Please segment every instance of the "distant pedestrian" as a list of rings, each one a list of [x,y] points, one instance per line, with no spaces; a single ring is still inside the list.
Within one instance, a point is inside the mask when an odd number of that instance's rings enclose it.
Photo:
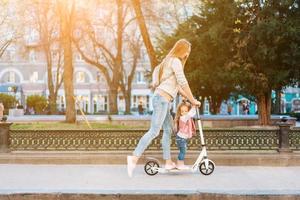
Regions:
[[[29,110],[30,115],[34,115],[35,113],[34,108],[32,107],[30,107]]]
[[[138,113],[141,115],[143,115],[144,111],[143,105],[141,101],[138,106]]]
[[[244,115],[248,115],[249,113],[249,104],[245,102],[242,104],[243,113]]]
[[[245,110],[245,114],[248,115],[250,111],[249,104],[247,102]]]
[[[229,102],[227,106],[227,111],[228,115],[231,115],[232,111],[232,106]]]

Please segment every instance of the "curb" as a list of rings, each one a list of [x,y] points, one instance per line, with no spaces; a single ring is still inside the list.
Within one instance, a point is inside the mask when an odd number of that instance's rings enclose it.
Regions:
[[[111,152],[22,152],[0,153],[0,164],[90,164],[119,165],[126,164],[126,157],[133,152],[122,152],[115,151]],[[300,166],[300,153],[289,153],[267,152],[256,152],[252,153],[246,152],[228,152],[208,152],[208,157],[215,162],[216,165],[223,166]],[[144,164],[146,159],[150,157],[154,157],[163,163],[161,152],[148,152],[143,156],[142,156],[138,164]],[[199,154],[198,152],[189,152],[186,156],[186,164],[191,165],[194,163]],[[172,152],[172,159],[176,160],[177,152]]]

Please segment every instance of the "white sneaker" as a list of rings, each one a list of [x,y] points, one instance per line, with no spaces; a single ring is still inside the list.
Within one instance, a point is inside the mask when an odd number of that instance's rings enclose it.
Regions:
[[[177,169],[181,170],[185,170],[190,169],[188,166],[184,165],[177,165]]]
[[[131,179],[133,172],[133,171],[136,166],[136,165],[133,161],[133,156],[127,156],[127,169],[128,175]]]
[[[176,164],[174,163],[170,164],[166,164],[165,166],[165,169],[168,170],[175,169],[176,168]]]

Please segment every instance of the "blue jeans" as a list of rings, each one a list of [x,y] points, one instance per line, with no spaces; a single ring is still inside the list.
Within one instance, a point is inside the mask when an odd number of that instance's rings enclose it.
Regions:
[[[153,113],[152,113],[150,129],[143,135],[133,153],[134,156],[140,157],[155,137],[156,138],[159,134],[162,127],[163,129],[162,145],[163,151],[163,159],[167,160],[171,159],[170,148],[171,142],[172,128],[173,126],[171,114],[170,115],[171,102],[169,102],[163,97],[158,94],[155,94],[152,99],[153,107]]]
[[[176,141],[178,149],[179,149],[178,160],[184,160],[185,158],[186,151],[187,147],[187,139],[182,138],[177,135],[176,136]]]

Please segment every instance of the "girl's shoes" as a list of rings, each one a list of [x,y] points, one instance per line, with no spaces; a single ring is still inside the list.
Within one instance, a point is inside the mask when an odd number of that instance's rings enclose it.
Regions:
[[[188,166],[184,165],[177,165],[177,169],[181,170],[185,170],[190,169]]]
[[[177,164],[176,168],[180,170],[185,170],[190,168],[183,163],[185,162],[181,160],[177,160]]]
[[[136,167],[136,163],[133,158],[133,156],[127,156],[127,169],[128,175],[131,179],[133,172],[134,168]]]
[[[167,164],[165,165],[165,169],[168,170],[175,169],[176,167],[176,165],[173,161],[172,164]]]

